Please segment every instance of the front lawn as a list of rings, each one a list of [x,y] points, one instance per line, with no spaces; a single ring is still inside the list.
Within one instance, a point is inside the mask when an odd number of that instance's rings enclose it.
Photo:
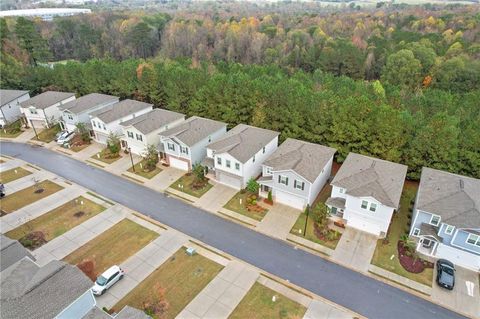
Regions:
[[[256,196],[247,191],[243,190],[236,194],[225,204],[224,208],[238,213],[259,221],[261,221],[264,217],[268,211],[268,210],[251,201],[252,196]],[[254,201],[258,200],[258,197],[254,200]]]
[[[33,185],[29,187],[16,192],[12,194],[8,195],[0,200],[1,216],[11,213],[26,206],[44,198],[57,192],[63,189],[63,187],[53,182],[48,180],[44,180],[37,185]],[[43,191],[37,191],[43,189]]]
[[[23,133],[21,126],[22,126],[21,120],[20,119],[16,121],[7,125],[2,129],[0,129],[0,137],[7,138],[13,138],[17,137],[21,134]]]
[[[107,164],[110,164],[116,161],[122,157],[118,154],[112,154],[108,148],[105,148],[100,152],[92,156],[91,158],[94,159],[98,160]]]
[[[0,183],[5,184],[29,175],[33,173],[20,167],[16,167],[18,168],[12,168],[12,169],[0,172]]]
[[[414,200],[418,188],[418,184],[410,182],[406,182],[404,188],[401,199],[400,210],[396,213],[394,213],[387,235],[387,240],[379,239],[371,263],[376,266],[380,267],[397,274],[431,287],[433,276],[433,268],[427,268],[422,272],[417,274],[411,273],[404,269],[399,262],[397,244],[401,236],[409,231],[409,220],[408,216],[412,200]]]
[[[222,266],[207,258],[197,254],[193,256],[187,256],[184,246],[152,273],[112,308],[117,311],[128,305],[145,311],[154,318],[175,318],[216,275],[222,270]]]
[[[48,128],[46,128],[39,132],[38,134],[38,138],[35,136],[31,139],[34,140],[39,140],[43,142],[48,143],[52,142],[55,138],[57,133],[61,131],[60,125],[58,124]],[[38,133],[38,128],[37,131]]]
[[[295,319],[303,317],[307,309],[302,305],[263,285],[257,282],[256,282],[238,305],[228,319],[240,319],[247,318],[252,319],[259,318],[257,319],[270,318]],[[273,296],[275,296],[276,300],[272,301]]]
[[[6,233],[7,236],[13,239],[19,240],[22,244],[28,248],[34,249],[59,236],[103,211],[106,208],[81,196],[56,208]],[[41,240],[34,242],[32,236]]]
[[[111,266],[120,264],[159,236],[156,232],[150,230],[128,219],[124,219],[90,241],[63,259],[67,262],[73,265],[77,265],[85,261],[92,261],[94,269],[91,274],[86,274],[90,277],[96,277]]]
[[[71,145],[69,149],[75,152],[78,152],[82,150],[91,145],[90,141],[83,141],[81,135],[77,133],[70,143],[70,145]]]
[[[194,185],[195,181],[195,175],[191,173],[187,173],[169,186],[174,189],[185,193],[192,196],[199,198],[212,188],[212,185],[208,181],[201,187],[197,187]]]
[[[161,167],[155,166],[155,169],[151,170],[149,170],[145,169],[145,160],[142,160],[142,161],[134,165],[135,169],[135,173],[132,168],[131,166],[127,171],[133,173],[145,178],[150,179],[152,178],[162,171]]]
[[[333,240],[327,240],[316,235],[315,232],[314,221],[311,215],[309,217],[305,237],[303,233],[305,228],[306,215],[303,211],[299,216],[296,222],[292,228],[290,233],[304,238],[316,243],[320,244],[334,250],[336,247],[341,237],[340,233],[337,238]],[[329,230],[329,232],[334,232],[334,230]]]

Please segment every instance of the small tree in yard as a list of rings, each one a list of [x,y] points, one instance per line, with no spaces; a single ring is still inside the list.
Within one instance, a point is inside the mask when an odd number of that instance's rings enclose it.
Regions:
[[[108,137],[107,144],[107,146],[109,150],[112,155],[116,155],[118,156],[120,149],[120,140],[118,136],[115,133],[111,132]]]
[[[159,158],[157,150],[155,146],[156,145],[148,145],[146,149],[145,155],[144,158],[145,164],[145,168],[150,171],[155,169],[156,166],[159,161]]]
[[[193,165],[192,172],[194,176],[195,180],[195,183],[201,183],[205,182],[205,169],[202,165],[198,164],[194,164],[196,165]]]
[[[323,203],[319,203],[311,210],[312,217],[315,222],[319,228],[323,229],[327,228],[328,222],[328,218],[330,215],[326,205]]]
[[[83,142],[88,143],[90,143],[91,139],[89,132],[85,124],[85,123],[80,122],[76,124],[76,126],[78,133],[80,136]]]
[[[246,189],[251,193],[257,194],[260,187],[260,186],[257,181],[253,178],[250,178],[248,182],[247,183]]]

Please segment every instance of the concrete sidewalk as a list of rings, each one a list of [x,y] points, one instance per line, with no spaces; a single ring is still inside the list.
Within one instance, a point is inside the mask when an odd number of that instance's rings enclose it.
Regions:
[[[34,185],[36,180],[41,181],[48,179],[52,179],[56,177],[49,172],[43,171],[38,171],[28,166],[24,168],[28,170],[33,173],[10,182],[4,185],[7,195],[11,194]]]
[[[270,236],[284,240],[286,239],[301,212],[300,210],[281,204],[276,203],[273,205],[262,205],[269,209],[266,215],[258,225],[257,230]]]

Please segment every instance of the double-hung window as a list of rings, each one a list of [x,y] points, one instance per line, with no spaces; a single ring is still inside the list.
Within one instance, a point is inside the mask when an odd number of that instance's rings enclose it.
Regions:
[[[219,157],[217,157],[217,163],[218,165],[222,165],[222,159]]]
[[[279,175],[278,179],[278,183],[286,185],[288,185],[288,177],[280,175]]]
[[[440,216],[436,215],[432,215],[430,222],[430,224],[434,226],[438,226],[440,222]]]
[[[450,225],[445,225],[445,233],[448,235],[452,235],[454,228],[454,226]]]
[[[180,146],[180,149],[181,153],[188,155],[188,147],[182,146]]]
[[[238,172],[240,169],[240,163],[236,162],[238,163],[235,163],[235,168]]]
[[[377,207],[377,204],[373,203],[371,203],[370,206],[370,211],[375,212]]]
[[[226,167],[229,168],[231,167],[231,161],[230,160],[226,160]]]
[[[167,143],[167,149],[173,151],[175,151],[175,145],[172,143]]]
[[[305,183],[303,181],[299,181],[295,180],[294,183],[294,187],[295,189],[304,190]]]
[[[134,138],[134,136],[133,132],[127,131],[127,136],[130,138]]]
[[[143,139],[142,135],[137,133],[136,135],[136,139],[139,141],[143,141]]]
[[[470,233],[468,236],[467,240],[466,242],[472,245],[474,245],[480,247],[480,236],[475,234]]]
[[[106,126],[107,125],[103,124],[103,129],[106,130]]]
[[[367,209],[368,205],[368,201],[364,200],[362,200],[361,207],[363,209]]]
[[[412,235],[415,236],[419,236],[420,232],[420,229],[416,228],[414,228]]]
[[[95,127],[96,129],[97,126],[95,121],[92,121],[93,127]]]
[[[73,120],[73,115],[69,114],[67,115],[68,119]]]

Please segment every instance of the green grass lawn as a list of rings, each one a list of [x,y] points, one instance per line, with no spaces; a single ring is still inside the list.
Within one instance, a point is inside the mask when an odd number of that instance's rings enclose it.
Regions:
[[[19,136],[19,135],[23,133],[23,131],[22,130],[14,132],[5,131],[2,129],[0,129],[0,137],[3,138],[15,138]]]
[[[266,208],[262,211],[249,211],[247,208],[247,197],[252,194],[248,192],[239,192],[233,196],[224,206],[224,208],[238,213],[256,220],[260,221],[264,218],[268,211]],[[241,204],[240,202],[241,199]]]
[[[200,255],[188,256],[185,252],[185,248],[181,248],[128,294],[113,307],[114,311],[119,311],[126,305],[144,310],[144,304],[151,302],[153,296],[158,295],[158,290],[163,290],[163,298],[168,304],[166,311],[161,314],[153,314],[153,318],[175,318],[188,303],[220,272],[223,267],[209,259]]]
[[[235,309],[228,319],[241,319],[245,318],[254,319],[272,318],[291,319],[297,319],[303,317],[307,309],[302,305],[261,284],[256,282]],[[276,302],[272,301],[272,296],[276,296]]]
[[[317,237],[314,231],[314,223],[313,218],[309,217],[307,225],[307,229],[304,237],[303,234],[305,227],[306,216],[305,213],[301,213],[298,218],[296,222],[290,231],[290,233],[304,238],[316,243],[320,244],[334,250],[336,247],[341,237],[340,235],[336,240],[327,241]]]
[[[46,241],[49,241],[63,234],[71,229],[105,210],[105,207],[102,206],[81,196],[56,208],[6,233],[7,236],[13,239],[19,240],[20,239],[30,232],[41,231],[45,236]]]
[[[0,129],[0,137],[9,138],[13,138],[17,137],[24,132],[22,130],[21,128],[22,124],[20,119],[16,121],[7,125],[2,129]]]
[[[44,191],[40,193],[36,193],[34,192],[36,189],[34,185],[16,192],[8,195],[0,200],[0,207],[2,211],[2,214],[8,214],[21,208],[37,201],[55,193],[63,189],[63,187],[53,182],[48,180],[44,180],[38,184],[39,188],[44,189]]]
[[[156,232],[150,230],[128,219],[124,219],[87,243],[63,259],[74,266],[85,260],[90,260],[94,261],[95,268],[94,272],[98,275],[113,265],[117,265],[123,262],[142,248],[159,236]]]
[[[405,183],[404,189],[401,197],[400,210],[393,215],[387,236],[388,240],[388,243],[384,243],[382,239],[378,240],[377,244],[371,263],[376,266],[380,267],[397,274],[431,287],[433,276],[433,269],[427,268],[421,273],[417,274],[411,273],[404,269],[399,262],[398,257],[397,243],[403,233],[404,235],[408,229],[408,216],[410,203],[415,197],[418,187],[418,185],[414,183]],[[393,259],[390,258],[394,255]]]
[[[12,168],[12,169],[0,172],[0,183],[5,184],[29,175],[33,173],[20,167],[16,167],[18,168]]]
[[[57,133],[60,132],[61,129],[59,124],[57,124],[48,129],[44,129],[38,133],[38,139],[35,135],[32,139],[33,140],[39,140],[46,143],[52,142],[55,138]],[[38,128],[37,131],[38,132]]]
[[[120,159],[122,157],[118,154],[112,155],[107,147],[100,152],[96,154],[95,154],[90,158],[97,160],[98,160],[107,164],[110,164]]]
[[[169,186],[174,189],[185,193],[192,196],[199,198],[212,188],[212,184],[208,183],[202,188],[198,189],[194,189],[192,186],[193,183],[195,178],[193,174],[189,173],[187,173]],[[183,185],[183,188],[179,186],[179,185]]]
[[[154,170],[148,171],[144,170],[140,165],[141,163],[143,167],[145,166],[145,162],[143,159],[142,161],[134,165],[135,169],[135,173],[133,170],[131,166],[128,170],[128,172],[130,172],[145,178],[150,179],[152,178],[162,171],[162,170],[160,167],[156,166]]]

